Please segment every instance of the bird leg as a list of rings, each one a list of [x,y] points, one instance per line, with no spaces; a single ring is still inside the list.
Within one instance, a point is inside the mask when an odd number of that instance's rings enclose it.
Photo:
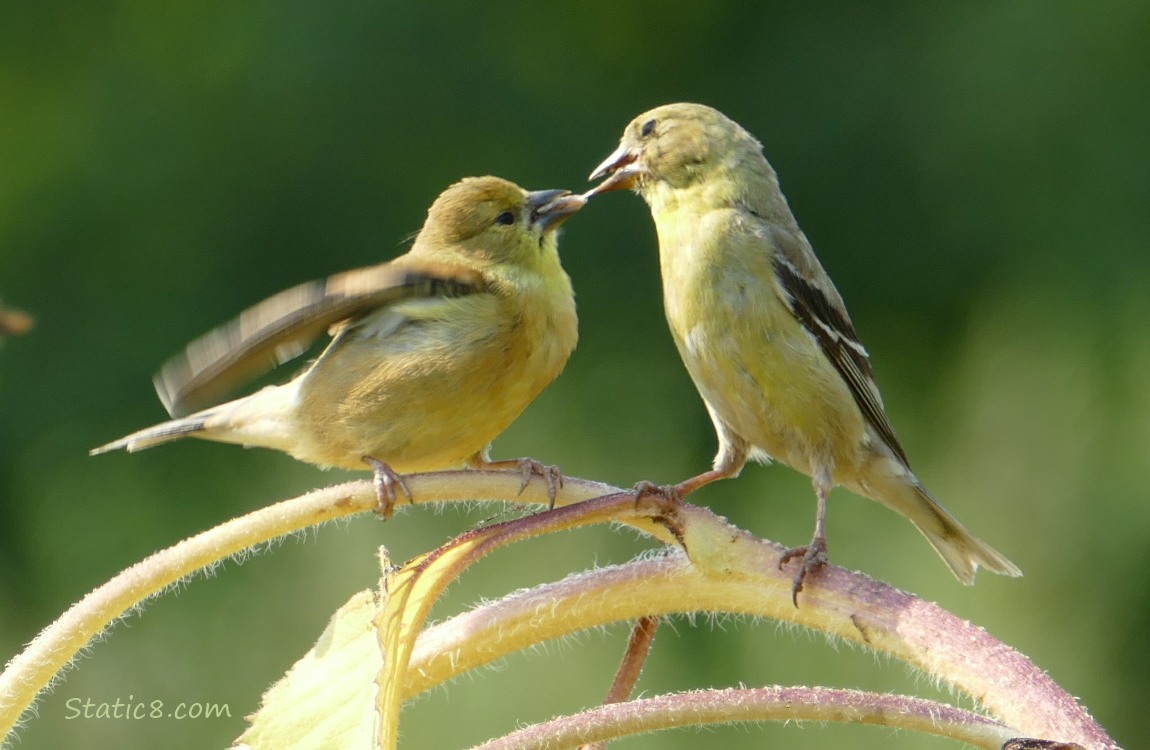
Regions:
[[[740,467],[731,467],[723,466],[703,473],[682,482],[674,486],[674,490],[681,498],[708,484],[715,481],[733,476],[738,473]]]
[[[716,418],[715,424],[720,436],[720,449],[715,461],[714,468],[674,485],[658,485],[648,481],[640,481],[634,487],[636,506],[642,498],[657,496],[666,502],[677,503],[682,502],[685,496],[708,484],[718,480],[737,476],[747,461],[747,450],[745,442],[726,429]]]
[[[637,506],[641,499],[656,497],[664,501],[672,503],[681,503],[685,496],[705,485],[717,480],[730,476],[729,472],[713,469],[674,485],[660,485],[644,480],[635,484],[631,491],[635,494],[635,502]]]
[[[478,457],[471,465],[471,468],[504,470],[513,469],[519,472],[522,478],[519,495],[525,490],[532,478],[537,476],[541,478],[547,483],[549,503],[549,509],[554,509],[558,491],[564,484],[563,476],[558,466],[554,465],[546,465],[536,460],[529,458],[524,458],[494,461],[489,461],[482,457]]]
[[[404,479],[385,463],[371,456],[365,456],[361,459],[372,468],[374,476],[373,481],[379,501],[379,507],[377,511],[385,520],[392,516],[395,504],[398,500],[398,492],[402,491],[410,503],[413,499],[412,494]]]
[[[830,483],[816,478],[814,482],[817,500],[816,522],[814,535],[809,545],[788,549],[781,558],[778,565],[780,569],[793,558],[800,557],[801,563],[793,579],[792,598],[795,607],[798,608],[797,597],[802,589],[805,577],[827,563],[827,545],[825,529],[826,502],[830,489]]]

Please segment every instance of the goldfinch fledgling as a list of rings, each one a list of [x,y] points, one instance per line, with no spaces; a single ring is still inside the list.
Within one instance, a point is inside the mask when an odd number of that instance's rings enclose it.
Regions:
[[[322,467],[373,468],[386,514],[396,498],[395,485],[407,491],[398,474],[458,467],[517,467],[528,481],[532,472],[545,475],[553,497],[559,473],[530,460],[490,462],[488,445],[557,377],[577,343],[577,320],[572,286],[560,263],[555,229],[585,204],[585,198],[557,190],[530,192],[496,176],[460,180],[437,197],[409,253],[382,265],[352,271],[289,289],[244,312],[238,319],[200,338],[162,368],[155,378],[157,393],[174,419],[92,450],[93,455],[120,448],[134,451],[186,437],[273,448]],[[298,355],[329,328],[334,338],[320,356],[295,379],[213,407],[234,385]]]
[[[925,536],[963,584],[972,584],[978,566],[1009,576],[1022,575],[1016,565],[972,535],[929,495],[913,473],[883,407],[866,350],[861,345],[841,298],[795,220],[758,140],[714,108],[681,102],[656,108],[637,117],[626,127],[620,145],[591,175],[592,180],[609,177],[590,193],[633,188],[648,202],[657,229],[666,316],[680,355],[705,402],[718,435],[719,448],[712,470],[660,491],[678,498],[712,481],[737,475],[749,458],[776,459],[812,477],[817,500],[816,526],[811,544],[789,551],[784,559],[803,558],[793,583],[796,597],[806,574],[826,562],[825,511],[828,492],[837,484],[875,500],[907,517]]]

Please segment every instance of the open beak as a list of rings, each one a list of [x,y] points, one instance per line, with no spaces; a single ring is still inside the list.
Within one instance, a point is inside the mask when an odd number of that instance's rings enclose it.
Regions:
[[[587,200],[584,196],[574,194],[566,190],[545,190],[530,192],[527,197],[528,206],[531,212],[530,217],[530,222],[532,226],[538,229],[541,234],[545,234],[558,228],[565,220],[578,211],[586,204]]]
[[[595,194],[617,190],[634,188],[639,178],[645,173],[645,168],[634,149],[629,145],[621,143],[619,147],[602,162],[590,175],[589,180],[594,181],[607,177],[607,179],[591,190],[589,194]]]

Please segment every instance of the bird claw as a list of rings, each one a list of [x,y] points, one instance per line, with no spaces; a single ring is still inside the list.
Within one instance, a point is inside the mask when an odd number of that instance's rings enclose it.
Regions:
[[[826,539],[815,538],[809,545],[792,548],[785,551],[779,561],[778,566],[780,570],[791,560],[795,558],[801,558],[800,566],[793,579],[792,592],[792,601],[795,607],[798,607],[797,598],[799,593],[803,588],[804,580],[806,576],[815,572],[828,562]]]
[[[634,501],[636,510],[643,499],[652,499],[659,503],[678,504],[682,502],[683,494],[677,485],[660,485],[644,480],[635,484],[631,491],[634,495]]]
[[[636,483],[630,492],[634,499],[634,510],[642,513],[655,522],[663,526],[675,539],[683,550],[688,550],[680,512],[683,505],[681,485],[659,485],[645,480]],[[645,501],[651,501],[654,505],[653,509],[641,511],[639,505]]]
[[[378,514],[382,516],[385,520],[390,518],[394,511],[394,507],[399,498],[399,491],[405,495],[409,503],[413,501],[413,496],[404,478],[394,471],[385,463],[370,456],[364,456],[363,461],[373,469],[373,481],[379,501]]]
[[[554,509],[558,491],[564,484],[563,476],[558,466],[554,465],[546,465],[536,460],[528,458],[520,458],[513,463],[523,479],[518,494],[522,495],[533,478],[537,476],[543,479],[547,484],[549,504],[549,509]]]

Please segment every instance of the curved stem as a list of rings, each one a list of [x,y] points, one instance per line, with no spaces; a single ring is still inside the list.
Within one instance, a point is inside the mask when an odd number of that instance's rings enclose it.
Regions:
[[[372,511],[377,507],[377,497],[371,482],[357,481],[329,487],[249,513],[169,547],[133,565],[85,596],[42,632],[19,654],[11,660],[0,677],[0,743],[5,739],[37,697],[92,639],[116,620],[181,579],[243,551],[289,533],[341,517]],[[466,470],[406,476],[417,502],[492,500],[547,505],[547,484],[533,481],[520,493],[522,478],[517,471]],[[566,505],[620,490],[587,480],[566,479],[556,505]]]
[[[934,702],[911,697],[822,688],[765,687],[754,689],[704,690],[606,705],[572,716],[563,717],[522,729],[475,747],[471,750],[562,750],[590,742],[603,742],[629,735],[679,727],[733,722],[814,720],[874,724],[915,730],[956,739],[987,750],[997,750],[1015,735],[1010,729],[984,716]]]
[[[678,508],[675,529],[690,560],[674,555],[580,574],[509,597],[430,628],[420,637],[411,659],[403,694],[410,696],[486,662],[538,642],[588,628],[647,615],[706,611],[756,615],[796,623],[891,655],[949,683],[982,703],[993,715],[1023,735],[1077,742],[1091,748],[1118,748],[1086,710],[1026,658],[977,627],[936,606],[861,575],[828,565],[808,582],[796,608],[792,603],[791,577],[777,566],[784,548],[756,538],[725,523],[706,509],[685,505]]]
[[[648,509],[653,503],[638,503],[631,492],[618,492],[552,510],[471,530],[387,575],[384,581],[384,606],[375,620],[379,633],[381,652],[386,655],[377,679],[379,690],[376,713],[381,717],[379,747],[389,750],[397,746],[399,717],[404,697],[404,677],[408,673],[411,654],[431,608],[446,587],[478,560],[497,549],[528,538],[598,523],[625,523],[643,529],[666,543],[678,539],[675,520],[663,514],[677,515],[678,505],[655,503],[651,514],[639,509],[641,505]]]
[[[575,576],[516,595],[428,630],[417,641],[400,690],[405,697],[494,657],[490,655],[524,640],[535,642],[593,624],[674,612],[708,611],[755,614],[793,622],[884,651],[949,682],[982,702],[999,718],[1027,735],[1078,742],[1093,749],[1118,747],[1075,701],[1025,658],[977,628],[931,604],[857,574],[828,566],[807,581],[797,610],[791,603],[791,579],[777,568],[783,548],[737,530],[707,510],[689,505],[663,506],[646,519],[629,503],[619,502],[623,495],[502,524],[498,531],[472,532],[484,552],[525,535],[605,520],[625,522],[665,540],[672,535],[691,560],[675,554]],[[0,673],[0,737],[5,737],[39,692],[96,635],[116,619],[180,579],[239,552],[291,532],[343,516],[376,509],[376,494],[370,482],[354,482],[321,490],[253,512],[164,550],[129,568],[81,600],[45,630]],[[546,483],[532,482],[521,495],[518,472],[461,471],[407,476],[416,501],[489,500],[547,504]],[[619,491],[597,483],[567,478],[556,504],[561,506]],[[456,632],[469,615],[482,617],[463,643]],[[482,628],[498,622],[498,631],[483,637]],[[624,710],[619,704],[596,710]]]

